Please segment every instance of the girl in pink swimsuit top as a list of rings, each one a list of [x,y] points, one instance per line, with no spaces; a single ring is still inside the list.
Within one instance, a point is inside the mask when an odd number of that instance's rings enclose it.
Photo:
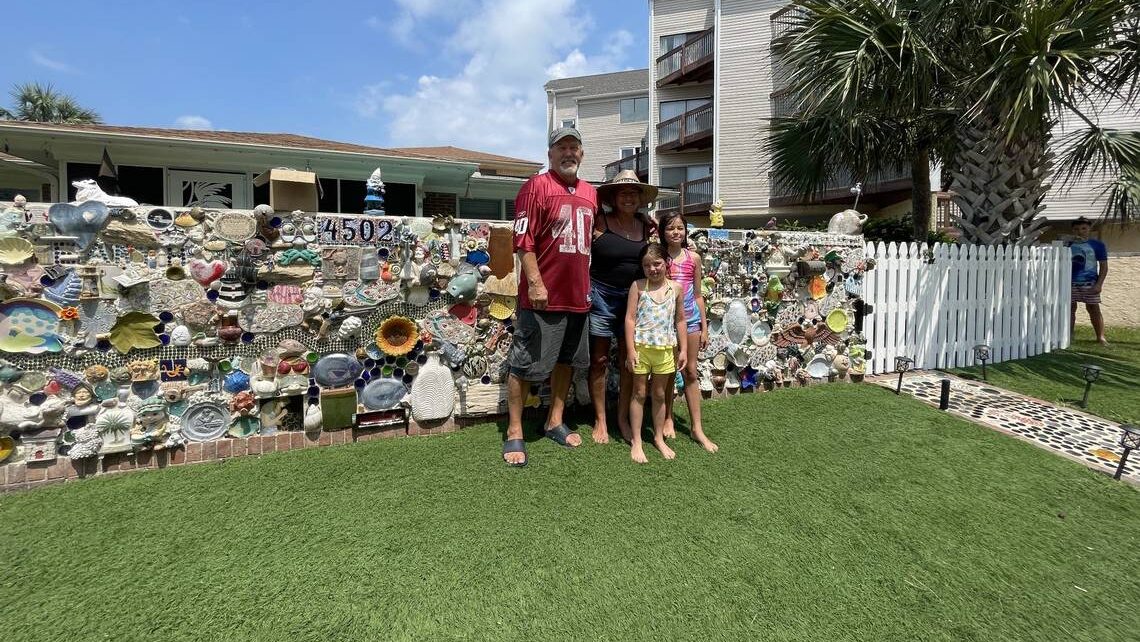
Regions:
[[[669,259],[669,278],[682,286],[683,315],[685,319],[687,336],[680,339],[680,349],[686,351],[687,359],[686,367],[682,371],[685,395],[690,416],[691,436],[710,452],[716,452],[719,447],[704,434],[701,416],[701,395],[697,369],[698,353],[706,346],[708,339],[704,300],[700,290],[702,277],[701,256],[688,248],[687,238],[688,232],[686,223],[679,211],[661,215],[658,228],[661,242]],[[670,386],[667,407],[665,437],[671,437],[674,433],[671,419],[674,387]]]

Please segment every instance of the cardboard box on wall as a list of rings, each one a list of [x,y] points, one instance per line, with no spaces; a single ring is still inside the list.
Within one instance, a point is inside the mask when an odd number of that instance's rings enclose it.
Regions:
[[[275,168],[264,172],[253,179],[253,185],[261,186],[268,182],[270,190],[270,206],[276,211],[290,211],[301,210],[307,212],[317,212],[319,205],[316,173],[311,172],[280,168]]]

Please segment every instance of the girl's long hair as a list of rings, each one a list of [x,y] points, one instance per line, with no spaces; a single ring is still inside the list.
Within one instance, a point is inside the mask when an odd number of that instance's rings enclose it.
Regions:
[[[677,210],[660,216],[657,226],[657,230],[660,242],[663,248],[668,248],[668,243],[665,231],[669,224],[675,219],[680,219],[686,231],[681,240],[681,247],[687,249],[689,246],[688,238],[687,223],[681,211]]]

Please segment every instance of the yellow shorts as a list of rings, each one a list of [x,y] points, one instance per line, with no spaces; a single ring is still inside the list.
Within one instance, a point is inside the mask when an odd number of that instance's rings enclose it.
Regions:
[[[638,360],[632,372],[639,375],[646,374],[673,374],[676,370],[674,359],[674,346],[651,346],[637,343],[636,348]]]

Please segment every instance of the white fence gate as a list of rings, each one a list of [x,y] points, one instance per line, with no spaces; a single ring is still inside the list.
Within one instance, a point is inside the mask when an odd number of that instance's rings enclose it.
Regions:
[[[1019,359],[1067,347],[1070,341],[1070,249],[1061,245],[1034,247],[998,247],[936,244],[929,248],[923,244],[866,244],[865,257],[876,260],[876,267],[865,275],[863,299],[874,308],[864,321],[864,332],[873,355],[868,364],[868,374],[894,372],[896,356],[914,358],[914,367],[924,369],[975,366],[973,347],[981,343],[991,346],[991,362]]]

